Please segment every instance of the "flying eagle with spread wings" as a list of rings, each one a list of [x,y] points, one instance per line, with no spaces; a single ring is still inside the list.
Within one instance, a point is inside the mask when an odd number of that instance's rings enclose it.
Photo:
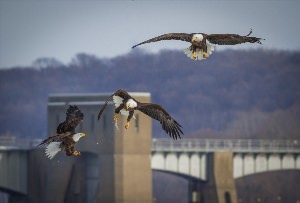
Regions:
[[[194,33],[172,33],[166,34],[156,37],[150,39],[133,46],[132,48],[136,47],[143,44],[154,42],[165,40],[179,40],[191,43],[190,47],[184,50],[184,53],[190,58],[195,60],[199,60],[206,59],[210,55],[211,55],[214,50],[215,45],[233,45],[245,43],[247,42],[252,43],[257,43],[262,44],[261,41],[265,39],[254,37],[250,37],[252,32],[252,28],[248,35],[243,36],[236,34],[216,34]]]
[[[48,158],[51,159],[60,151],[65,151],[67,156],[69,156],[76,155],[74,156],[80,155],[80,152],[74,150],[74,145],[78,142],[81,137],[85,136],[85,133],[75,133],[75,129],[79,123],[83,121],[84,115],[79,108],[75,105],[70,105],[66,113],[66,120],[61,123],[58,125],[56,135],[50,137],[41,142],[38,146],[41,147],[46,147],[45,152]]]
[[[127,116],[127,122],[124,128],[128,129],[130,121],[134,114],[134,110],[138,110],[142,112],[152,118],[159,121],[163,128],[167,134],[174,139],[181,138],[181,134],[183,135],[180,124],[170,116],[164,108],[157,104],[147,103],[143,103],[136,100],[128,94],[125,90],[119,89],[108,98],[105,103],[100,110],[98,116],[98,120],[99,120],[104,110],[107,105],[109,100],[113,99],[115,106],[115,110],[114,121],[117,122],[119,114]]]

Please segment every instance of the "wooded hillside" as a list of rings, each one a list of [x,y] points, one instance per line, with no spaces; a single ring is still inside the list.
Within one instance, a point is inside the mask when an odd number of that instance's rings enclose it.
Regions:
[[[261,50],[235,51],[231,50],[223,51],[217,51],[205,61],[194,61],[189,59],[180,51],[163,51],[158,54],[152,54],[144,53],[139,49],[128,54],[110,59],[100,59],[93,55],[81,54],[76,55],[70,64],[63,64],[54,59],[48,58],[41,58],[36,60],[31,67],[15,67],[10,69],[0,70],[0,135],[10,134],[19,136],[34,137],[45,137],[47,121],[47,97],[49,93],[113,92],[118,89],[122,88],[128,91],[142,91],[151,92],[153,102],[161,104],[183,127],[186,136],[198,137],[263,138],[294,138],[299,137],[300,127],[300,53],[279,51]],[[154,137],[166,136],[156,121],[154,125]]]

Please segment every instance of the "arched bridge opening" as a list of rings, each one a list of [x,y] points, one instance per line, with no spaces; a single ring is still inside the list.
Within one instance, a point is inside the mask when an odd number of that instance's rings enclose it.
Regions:
[[[269,172],[283,170],[300,170],[300,153],[292,152],[261,152],[257,153],[234,153],[234,177],[237,178],[258,173]]]
[[[161,197],[160,201],[175,202],[179,200],[175,198],[178,193],[186,197],[189,203],[203,203],[204,201],[203,189],[206,183],[206,180],[203,180],[189,175],[171,171],[153,169],[153,187],[154,199],[156,195],[157,195]],[[176,194],[172,193],[165,193],[164,191],[168,189],[169,188],[173,188],[173,183],[178,184],[180,184],[181,187],[176,190]],[[165,181],[164,185],[157,185],[156,181],[158,180],[160,182],[164,180]],[[171,177],[174,176],[176,177]]]

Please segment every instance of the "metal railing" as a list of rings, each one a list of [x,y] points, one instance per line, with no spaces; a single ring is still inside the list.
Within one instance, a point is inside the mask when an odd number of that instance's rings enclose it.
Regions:
[[[300,140],[264,140],[256,139],[258,140],[242,139],[183,139],[179,140],[163,139],[152,139],[152,151],[163,151],[167,152],[171,151],[180,152],[186,151],[187,152],[205,152],[226,151],[230,151],[244,153],[250,152],[253,153],[258,152],[281,153],[300,153]]]
[[[27,149],[35,147],[42,141],[41,139],[37,139],[21,138],[13,136],[0,136],[0,149]]]
[[[245,153],[250,152],[259,152],[282,153],[300,153],[300,140],[264,140],[256,139],[258,140],[244,139],[188,139],[175,140],[167,139],[152,139],[152,151],[167,151],[165,152],[173,151],[184,152],[182,151],[191,152],[206,152],[225,151],[229,151]],[[27,149],[35,147],[43,140],[39,139],[32,139],[20,138],[12,136],[0,136],[0,149],[9,149],[13,148],[20,149]]]

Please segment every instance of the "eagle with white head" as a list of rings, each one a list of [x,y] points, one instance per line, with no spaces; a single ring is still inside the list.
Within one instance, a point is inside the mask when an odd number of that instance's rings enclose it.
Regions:
[[[73,155],[77,156],[80,155],[80,152],[74,150],[74,145],[78,142],[81,137],[85,136],[85,133],[77,133],[71,136],[70,137],[70,133],[67,133],[63,134],[58,134],[51,137],[50,137],[42,142],[39,146],[40,147],[46,146],[45,152],[48,158],[51,159],[60,151],[65,151],[67,156],[71,156]]]
[[[163,128],[169,136],[174,139],[181,138],[181,134],[184,135],[181,129],[181,125],[168,114],[167,111],[157,104],[147,103],[143,103],[136,100],[128,94],[125,90],[119,89],[108,98],[105,103],[100,110],[98,116],[98,120],[99,120],[104,110],[107,105],[109,100],[113,99],[115,106],[115,111],[114,120],[116,124],[119,114],[127,116],[127,122],[124,129],[128,129],[130,121],[134,115],[134,110],[138,110],[142,112],[152,118],[159,121]]]
[[[67,156],[71,156],[73,155],[77,156],[80,155],[80,152],[74,150],[74,145],[78,142],[81,137],[85,136],[85,133],[75,133],[75,128],[83,121],[84,115],[79,108],[75,105],[70,105],[66,113],[66,120],[61,123],[58,125],[56,135],[50,137],[41,142],[38,146],[39,147],[46,147],[45,152],[48,158],[52,159],[59,151],[65,151]]]
[[[252,43],[257,43],[261,44],[260,40],[264,40],[265,39],[254,37],[250,37],[252,31],[251,29],[248,35],[243,36],[236,34],[216,34],[194,33],[189,34],[187,33],[172,33],[166,34],[156,37],[150,39],[133,46],[132,49],[140,45],[148,43],[155,42],[163,40],[178,40],[185,41],[191,43],[190,47],[184,50],[184,53],[190,58],[196,60],[200,60],[205,59],[213,53],[215,46],[213,45],[233,45],[245,43],[247,42]]]

